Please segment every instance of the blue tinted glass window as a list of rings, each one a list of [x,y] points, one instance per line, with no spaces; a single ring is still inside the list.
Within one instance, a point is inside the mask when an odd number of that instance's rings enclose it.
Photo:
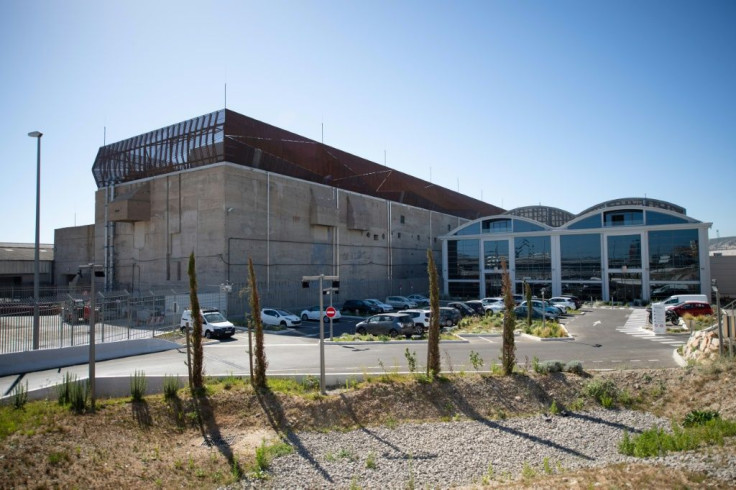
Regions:
[[[641,268],[641,238],[639,234],[635,235],[607,236],[608,254],[608,267],[617,269],[626,266],[629,268]]]
[[[490,220],[484,220],[482,223],[482,229],[483,233],[511,233],[511,219],[492,219]]]
[[[526,221],[520,220],[513,220],[513,229],[514,233],[519,232],[540,231],[545,229],[543,227]]]
[[[493,241],[486,241],[483,243],[484,263],[484,267],[491,270],[496,268],[501,269],[502,265],[502,261],[505,261],[507,268],[509,264],[509,244],[508,240],[495,240]]]
[[[606,227],[628,226],[639,225],[643,225],[643,211],[639,210],[623,210],[619,211],[612,211],[604,213],[604,222]]]
[[[527,278],[534,280],[547,280],[551,279],[551,240],[549,236],[538,236],[534,237],[517,237],[514,241],[514,246],[516,279]]]
[[[457,231],[457,232],[454,234],[459,236],[466,235],[475,235],[480,233],[480,224],[476,222],[469,225]]]
[[[678,281],[699,280],[699,245],[697,228],[688,230],[652,231],[648,233],[650,277],[651,281]]]
[[[647,211],[646,216],[648,225],[657,225],[674,224],[687,223],[688,221],[683,218],[663,213],[651,211]]]
[[[601,220],[601,214],[597,214],[583,219],[569,226],[568,225],[568,229],[588,229],[601,228],[602,225]]]
[[[448,273],[449,279],[479,279],[479,240],[448,240]]]
[[[601,276],[601,238],[599,234],[586,234],[584,235],[562,235],[560,239],[562,280],[588,280],[599,279]]]

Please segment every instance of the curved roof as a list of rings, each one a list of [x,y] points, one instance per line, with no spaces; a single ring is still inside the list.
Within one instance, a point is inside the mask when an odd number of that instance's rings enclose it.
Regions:
[[[472,220],[480,217],[502,213],[503,209],[340,150],[229,110],[225,109],[105,146],[99,150],[92,169],[98,187],[102,187],[225,161],[405,204]]]
[[[516,208],[509,211],[505,214],[527,218],[552,227],[559,227],[574,218],[573,214],[558,208],[538,205],[540,206],[529,206]]]
[[[628,198],[622,198],[611,200],[598,204],[587,209],[578,214],[577,216],[581,216],[596,210],[613,207],[630,206],[652,207],[672,211],[679,214],[686,215],[686,209],[682,207],[669,202],[645,197],[641,198],[630,197]]]

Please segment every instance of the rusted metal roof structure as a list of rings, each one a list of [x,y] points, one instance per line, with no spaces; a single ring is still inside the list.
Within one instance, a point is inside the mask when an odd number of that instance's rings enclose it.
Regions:
[[[225,109],[101,147],[91,170],[99,188],[224,161],[263,170],[464,218],[471,219],[504,213],[503,209],[379,164],[226,109]]]

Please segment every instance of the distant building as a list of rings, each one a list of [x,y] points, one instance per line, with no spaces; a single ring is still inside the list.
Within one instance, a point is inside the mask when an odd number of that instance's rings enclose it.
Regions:
[[[501,261],[506,263],[516,293],[523,293],[524,283],[529,283],[535,295],[541,296],[543,289],[546,297],[569,294],[585,299],[598,299],[620,301],[647,301],[685,292],[711,294],[710,261],[708,255],[708,230],[711,225],[688,217],[684,208],[668,202],[645,198],[628,198],[609,201],[594,206],[576,215],[559,209],[542,206],[531,206],[473,220],[458,227],[442,237],[444,292],[450,296],[467,297],[499,296],[501,292]]]
[[[17,290],[29,291],[32,297],[34,283],[35,243],[0,243],[0,291],[7,291],[9,295],[16,295]],[[53,281],[54,248],[53,244],[40,244],[39,251],[39,284],[43,286],[51,285]]]

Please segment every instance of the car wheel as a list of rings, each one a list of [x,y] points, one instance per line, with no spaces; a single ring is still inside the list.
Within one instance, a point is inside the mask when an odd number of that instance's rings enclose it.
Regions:
[[[356,329],[356,333],[360,335],[366,335],[366,329],[363,327],[359,327]]]
[[[281,326],[285,328],[287,327],[287,323],[285,321],[281,321],[280,323],[280,327]]]
[[[396,338],[398,335],[398,334],[397,330],[393,329],[392,328],[389,332],[389,336],[392,338]]]
[[[449,327],[448,328],[453,326],[453,324],[452,320],[447,320],[444,324],[445,327]]]
[[[304,313],[301,317],[302,321],[306,322],[308,319],[307,315],[305,314]]]
[[[207,330],[205,332],[205,338],[210,339],[212,338],[212,334],[211,331]]]
[[[181,333],[185,333],[186,331],[186,327],[180,327],[180,329]]]

